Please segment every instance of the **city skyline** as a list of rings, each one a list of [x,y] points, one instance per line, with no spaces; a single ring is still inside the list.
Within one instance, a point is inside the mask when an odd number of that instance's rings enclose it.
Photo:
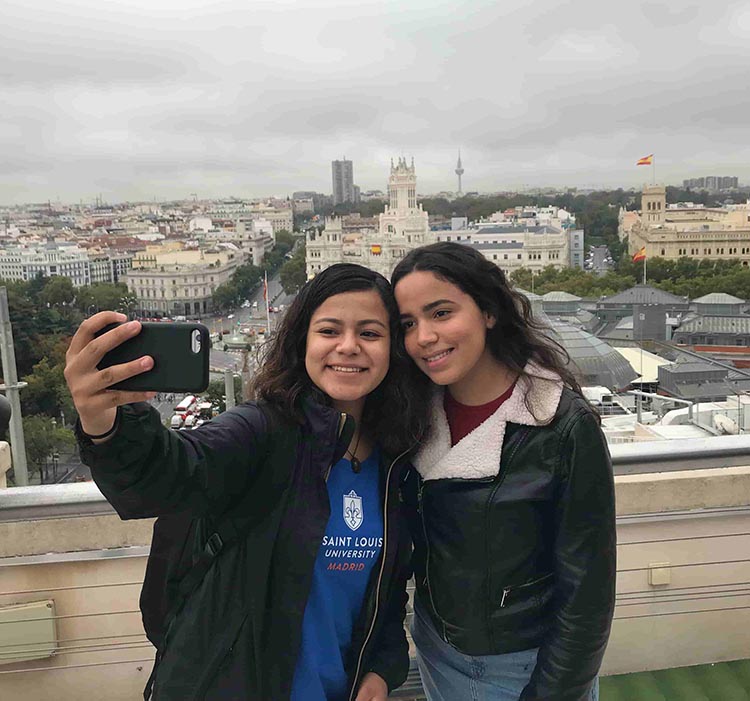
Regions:
[[[750,6],[734,1],[721,7],[637,1],[615,20],[608,8],[592,0],[562,6],[550,0],[528,4],[515,0],[499,5],[489,2],[364,1],[343,8],[328,0],[300,0],[248,5],[232,0],[213,7],[199,0],[138,0],[116,8],[86,0],[11,0],[0,30],[0,98],[5,106],[0,116],[0,204],[91,201],[98,195],[109,202],[199,198],[284,196],[295,190],[330,191],[330,162],[343,153],[354,162],[361,191],[386,188],[383,175],[392,156],[414,156],[420,165],[420,192],[455,191],[456,150],[461,147],[464,191],[484,192],[542,187],[640,187],[648,177],[634,165],[643,154],[656,153],[656,181],[679,184],[686,179],[721,173],[750,183],[750,149],[744,132],[750,97],[741,86],[750,82]]]

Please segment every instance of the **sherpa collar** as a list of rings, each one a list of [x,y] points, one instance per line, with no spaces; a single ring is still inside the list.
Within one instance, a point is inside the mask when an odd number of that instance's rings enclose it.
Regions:
[[[510,397],[498,408],[496,412],[473,431],[452,447],[449,425],[443,408],[443,389],[437,387],[432,399],[432,429],[428,440],[419,450],[414,460],[414,464],[424,481],[451,478],[474,479],[496,476],[499,471],[504,435],[507,422],[530,426],[547,425],[554,417],[562,394],[563,382],[556,373],[529,362],[524,369],[531,377],[520,376]],[[532,412],[526,405],[527,398]]]

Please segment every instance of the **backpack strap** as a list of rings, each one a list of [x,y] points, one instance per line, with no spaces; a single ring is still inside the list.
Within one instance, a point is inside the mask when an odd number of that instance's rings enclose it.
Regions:
[[[266,481],[260,477],[257,483],[248,488],[238,503],[218,518],[209,530],[213,532],[206,540],[202,551],[193,565],[181,580],[175,594],[175,599],[165,621],[164,630],[168,629],[170,624],[187,599],[202,581],[218,555],[245,535],[256,524],[261,521],[272,508],[288,483],[286,470],[264,470],[271,476]],[[276,409],[267,404],[259,402],[258,406],[265,420],[266,432],[263,446],[266,460],[272,455],[280,440],[288,444],[291,435],[287,426],[283,424]]]
[[[232,508],[226,512],[213,524],[212,533],[207,539],[201,553],[191,569],[182,579],[177,590],[177,599],[174,603],[168,622],[181,607],[189,596],[203,579],[218,555],[226,548],[238,541],[254,525],[262,519],[268,509],[258,509],[259,504],[274,504],[276,494],[266,494],[261,480],[261,485],[255,485],[246,491],[242,499]],[[282,426],[276,411],[270,405],[258,403],[258,407],[263,415],[266,423],[266,433],[264,442],[265,458],[271,457],[274,439],[282,438]],[[258,492],[265,492],[259,503]]]

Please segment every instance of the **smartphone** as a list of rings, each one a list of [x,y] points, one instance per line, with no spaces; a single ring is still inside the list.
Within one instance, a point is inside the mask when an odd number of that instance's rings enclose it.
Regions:
[[[98,370],[114,365],[125,363],[146,355],[151,356],[155,362],[152,369],[112,385],[111,388],[139,391],[180,392],[199,393],[205,391],[209,383],[209,358],[210,344],[208,328],[199,323],[141,322],[141,332],[107,353],[97,365]],[[97,337],[120,325],[111,323],[98,332]]]

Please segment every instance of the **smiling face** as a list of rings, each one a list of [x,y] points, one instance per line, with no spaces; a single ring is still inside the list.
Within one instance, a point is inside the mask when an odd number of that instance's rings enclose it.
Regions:
[[[305,368],[312,382],[333,400],[333,404],[337,409],[357,416],[361,415],[367,395],[380,385],[389,370],[391,338],[387,311],[378,292],[374,290],[347,292],[328,297],[313,313],[308,329],[305,358]]]
[[[454,397],[464,397],[471,403],[471,397],[481,395],[488,379],[493,384],[492,379],[502,367],[492,354],[486,343],[486,331],[495,324],[495,320],[480,309],[471,296],[452,283],[446,281],[427,271],[413,271],[399,280],[395,288],[395,294],[400,310],[407,352],[421,370],[436,384],[449,386]]]

